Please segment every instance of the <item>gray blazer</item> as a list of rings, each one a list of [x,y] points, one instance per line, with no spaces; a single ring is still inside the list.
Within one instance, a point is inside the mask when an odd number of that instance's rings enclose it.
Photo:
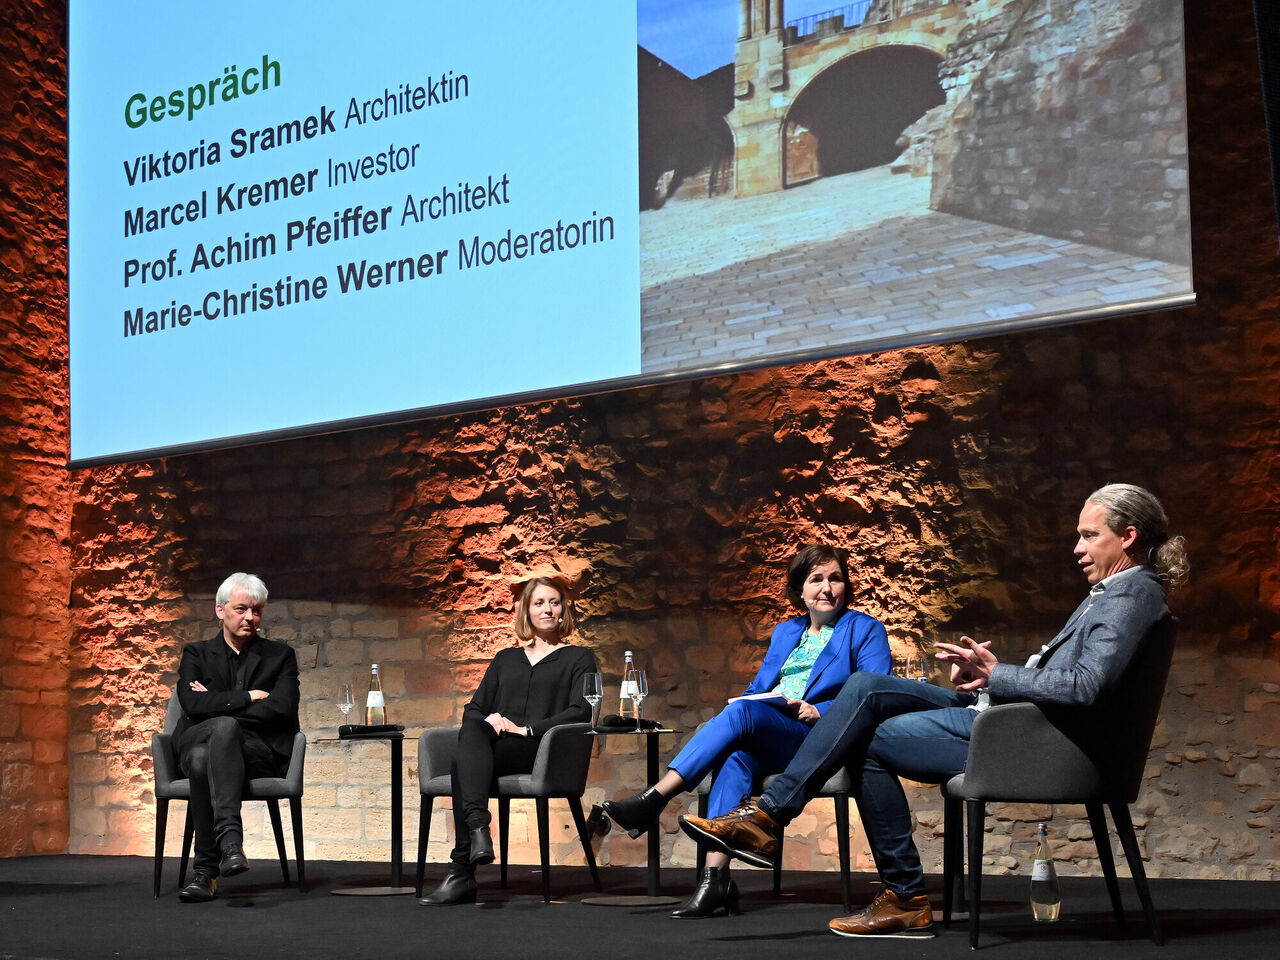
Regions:
[[[987,684],[993,702],[1032,702],[1043,705],[1069,708],[1090,707],[1102,701],[1123,675],[1150,628],[1168,613],[1162,584],[1150,567],[1143,566],[1095,585],[1058,634],[1043,648],[1036,668],[999,663],[992,671]]]

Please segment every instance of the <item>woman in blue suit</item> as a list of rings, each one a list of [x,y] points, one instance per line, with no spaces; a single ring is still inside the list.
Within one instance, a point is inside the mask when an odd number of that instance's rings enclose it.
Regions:
[[[707,815],[725,814],[758,789],[765,776],[785,769],[811,728],[855,671],[890,674],[891,660],[884,626],[876,619],[847,607],[850,589],[845,551],[816,543],[800,549],[789,564],[786,596],[803,614],[779,624],[773,632],[762,666],[742,696],[767,695],[749,699],[736,699],[700,728],[671,762],[667,772],[654,786],[631,798],[603,803],[604,811],[634,839],[651,827],[671,797],[682,791],[695,789],[708,772],[714,772]],[[706,918],[722,907],[730,914],[738,912],[738,890],[729,875],[728,856],[709,851],[705,871],[690,900],[671,915],[678,918]]]

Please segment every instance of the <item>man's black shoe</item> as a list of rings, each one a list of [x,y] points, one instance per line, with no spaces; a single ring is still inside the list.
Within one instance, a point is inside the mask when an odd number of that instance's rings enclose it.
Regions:
[[[248,871],[250,866],[241,845],[232,843],[224,848],[219,868],[221,876],[232,877]]]
[[[194,874],[192,881],[179,892],[179,899],[183,902],[208,902],[214,899],[216,895],[217,879],[214,875],[203,870],[197,869]]]
[[[450,871],[436,889],[416,902],[423,905],[455,905],[476,902],[477,886],[471,866],[451,865]]]

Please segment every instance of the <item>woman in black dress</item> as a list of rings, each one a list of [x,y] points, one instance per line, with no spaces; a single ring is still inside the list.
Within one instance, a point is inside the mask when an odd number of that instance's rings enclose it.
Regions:
[[[429,905],[448,905],[471,902],[476,898],[475,867],[494,861],[488,804],[491,784],[500,775],[531,772],[541,735],[558,724],[591,721],[591,708],[583,697],[583,676],[597,669],[592,651],[565,642],[575,628],[567,587],[558,577],[536,577],[525,584],[518,601],[514,630],[522,644],[500,651],[491,662],[471,701],[465,706],[452,775],[455,842],[448,874],[437,888],[418,902]]]

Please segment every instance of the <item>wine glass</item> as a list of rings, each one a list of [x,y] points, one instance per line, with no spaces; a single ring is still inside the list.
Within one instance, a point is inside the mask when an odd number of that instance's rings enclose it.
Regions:
[[[354,705],[354,701],[350,684],[344,683],[340,685],[337,699],[339,708],[345,720],[352,710]]]
[[[633,669],[630,675],[632,682],[631,695],[635,702],[636,708],[636,730],[641,731],[641,704],[648,692],[646,672],[641,669]]]
[[[603,681],[600,673],[592,672],[583,676],[583,697],[590,704],[592,711],[591,725],[594,730],[598,722],[598,712],[603,693]]]

